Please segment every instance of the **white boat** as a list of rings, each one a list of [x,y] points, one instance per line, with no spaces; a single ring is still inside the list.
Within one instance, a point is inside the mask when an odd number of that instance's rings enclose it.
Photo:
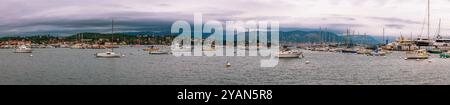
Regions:
[[[428,59],[429,57],[429,53],[424,49],[419,49],[421,50],[416,50],[411,52],[407,52],[406,55],[406,59]]]
[[[437,35],[435,40],[434,41],[433,46],[434,46],[438,49],[447,51],[450,50],[450,38],[448,37],[444,37],[440,35],[440,26],[441,20],[439,20],[439,27]]]
[[[32,53],[32,49],[24,45],[19,46],[16,50],[15,48],[15,53]]]
[[[444,50],[450,50],[450,38],[440,38],[438,39],[437,39],[434,41],[433,46],[434,46],[439,49]]]
[[[105,52],[98,53],[94,54],[97,56],[95,57],[102,58],[119,58],[122,56],[119,54],[114,52],[112,47],[111,49],[110,49]],[[112,37],[114,34],[114,20],[112,20]]]
[[[276,57],[281,58],[296,58],[303,57],[303,53],[299,51],[285,50],[284,51],[280,51],[276,54],[275,55]]]
[[[96,57],[101,58],[120,58],[121,56],[121,55],[112,51],[112,49],[109,50],[105,52],[97,53],[96,52]]]

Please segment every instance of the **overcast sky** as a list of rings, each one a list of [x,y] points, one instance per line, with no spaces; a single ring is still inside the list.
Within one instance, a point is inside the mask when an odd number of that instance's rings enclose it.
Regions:
[[[361,33],[366,33],[374,35],[381,35],[383,26],[386,28],[386,33],[399,36],[401,32],[404,36],[408,36],[411,32],[415,35],[421,34],[424,27],[423,33],[426,34],[426,27],[423,26],[426,15],[427,0],[0,0],[0,35],[8,35],[26,32],[61,33],[71,33],[87,31],[92,32],[108,32],[111,19],[114,18],[117,22],[118,30],[123,31],[150,31],[168,27],[176,20],[193,20],[193,13],[203,13],[204,20],[217,20],[221,21],[234,20],[268,20],[279,21],[282,28],[317,29],[320,27],[326,27],[331,30],[343,30],[350,28]],[[450,0],[431,0],[431,32],[433,36],[436,33],[438,25],[439,19],[442,19],[441,34],[445,35],[450,34]]]

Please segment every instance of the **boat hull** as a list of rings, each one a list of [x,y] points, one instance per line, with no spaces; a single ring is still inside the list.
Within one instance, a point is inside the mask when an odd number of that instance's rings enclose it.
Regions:
[[[96,56],[98,58],[119,58],[122,57],[118,54],[113,54],[101,53],[97,53]]]
[[[430,57],[426,56],[409,56],[411,57],[407,57],[407,59],[428,59]]]
[[[170,54],[170,52],[149,52],[149,54],[153,55],[157,55]]]
[[[13,52],[16,53],[32,53],[32,50],[30,49],[17,49]]]
[[[300,54],[281,54],[276,57],[280,58],[298,58],[302,55]]]
[[[340,52],[345,53],[357,53],[357,51],[349,50],[343,50]]]

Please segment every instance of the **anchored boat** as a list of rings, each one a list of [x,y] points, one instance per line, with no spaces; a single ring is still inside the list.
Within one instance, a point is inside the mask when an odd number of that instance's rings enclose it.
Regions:
[[[105,52],[100,53],[96,53],[96,57],[101,58],[120,58],[120,54],[114,52],[112,51],[114,50],[110,49]]]
[[[16,50],[15,48],[15,53],[32,53],[32,49],[24,45],[19,46]]]
[[[102,58],[120,58],[120,54],[114,52],[112,47],[111,49],[109,49],[105,52],[98,53],[94,54],[97,56],[95,57]],[[114,20],[112,20],[112,34],[111,34],[113,37],[114,33]],[[113,41],[113,38],[112,39]]]
[[[417,50],[410,52],[406,52],[406,59],[428,59],[429,57],[429,53],[424,49],[419,49],[421,50]]]
[[[299,51],[287,50],[282,50],[284,51],[279,51],[276,55],[276,57],[281,58],[297,58],[302,57],[303,59],[304,55],[303,57],[303,52]]]

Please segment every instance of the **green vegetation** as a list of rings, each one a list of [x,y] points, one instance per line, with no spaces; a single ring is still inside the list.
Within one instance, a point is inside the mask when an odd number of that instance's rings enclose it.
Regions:
[[[146,45],[151,44],[166,44],[166,45],[170,44],[175,37],[176,36],[169,35],[161,36],[139,35],[129,35],[118,33],[113,35],[109,34],[93,33],[79,33],[77,34],[64,37],[59,37],[47,35],[41,35],[22,37],[18,36],[16,37],[4,37],[0,38],[0,42],[13,40],[18,41],[30,41],[33,43],[42,44],[46,44],[60,42],[81,42],[93,44],[94,43],[99,43],[110,42],[112,38],[113,39],[115,39],[112,41],[122,44],[142,44]]]

